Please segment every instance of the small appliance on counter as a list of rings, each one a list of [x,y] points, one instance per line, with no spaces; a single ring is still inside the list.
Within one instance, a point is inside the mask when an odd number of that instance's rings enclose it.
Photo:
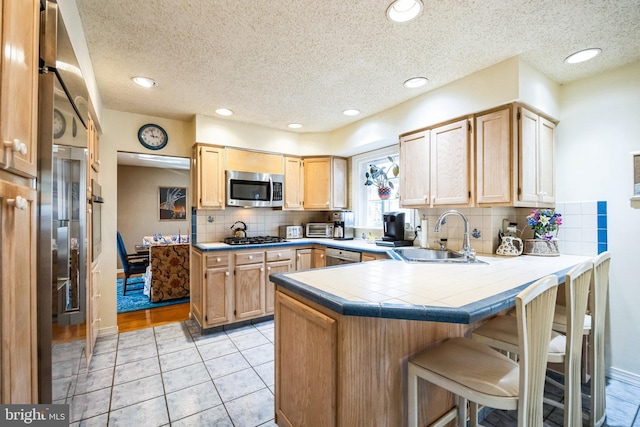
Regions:
[[[382,240],[376,240],[376,245],[381,246],[391,246],[395,247],[402,246],[413,246],[413,240],[405,240],[404,238],[405,212],[387,212],[383,214],[383,235]]]
[[[336,240],[353,240],[354,236],[354,213],[349,211],[341,211],[339,212],[333,212],[333,219],[334,223],[333,234],[333,238]]]
[[[334,233],[334,223],[330,223],[307,223],[305,236],[311,238],[332,238]]]
[[[303,226],[285,225],[287,226],[279,226],[279,237],[285,239],[298,239],[303,237]]]

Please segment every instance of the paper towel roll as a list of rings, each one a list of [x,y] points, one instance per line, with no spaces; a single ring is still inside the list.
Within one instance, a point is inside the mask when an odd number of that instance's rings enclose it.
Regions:
[[[428,246],[428,227],[427,220],[422,218],[420,228],[421,228],[420,233],[419,239],[420,241],[420,247],[423,248],[427,248]]]

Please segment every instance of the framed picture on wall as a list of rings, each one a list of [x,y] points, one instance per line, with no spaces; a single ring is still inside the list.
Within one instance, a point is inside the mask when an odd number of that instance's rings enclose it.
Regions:
[[[187,220],[187,191],[186,187],[159,187],[159,220]]]

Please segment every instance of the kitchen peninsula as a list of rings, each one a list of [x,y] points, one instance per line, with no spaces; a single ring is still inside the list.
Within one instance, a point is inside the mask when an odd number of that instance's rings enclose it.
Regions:
[[[487,264],[408,263],[394,260],[386,260],[321,269],[271,275],[270,280],[276,284],[275,309],[275,328],[276,420],[279,426],[315,425],[320,426],[350,426],[361,425],[402,426],[406,424],[406,380],[407,358],[429,346],[452,336],[465,336],[478,322],[513,306],[515,296],[529,284],[541,277],[555,273],[563,283],[565,273],[587,257],[562,255],[558,257],[481,257]],[[423,425],[433,421],[453,406],[452,394],[422,382],[419,391],[422,401],[418,424]],[[424,409],[426,395],[429,401],[428,419]]]

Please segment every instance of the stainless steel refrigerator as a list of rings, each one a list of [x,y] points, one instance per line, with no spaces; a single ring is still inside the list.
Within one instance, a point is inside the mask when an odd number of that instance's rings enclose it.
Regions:
[[[52,327],[86,324],[86,270],[88,249],[86,245],[87,203],[87,146],[88,92],[61,15],[56,3],[43,1],[41,13],[40,67],[39,86],[39,115],[38,168],[37,187],[39,196],[38,279],[38,299],[39,395],[40,403],[47,403],[52,401],[51,374],[52,364],[51,359]]]

